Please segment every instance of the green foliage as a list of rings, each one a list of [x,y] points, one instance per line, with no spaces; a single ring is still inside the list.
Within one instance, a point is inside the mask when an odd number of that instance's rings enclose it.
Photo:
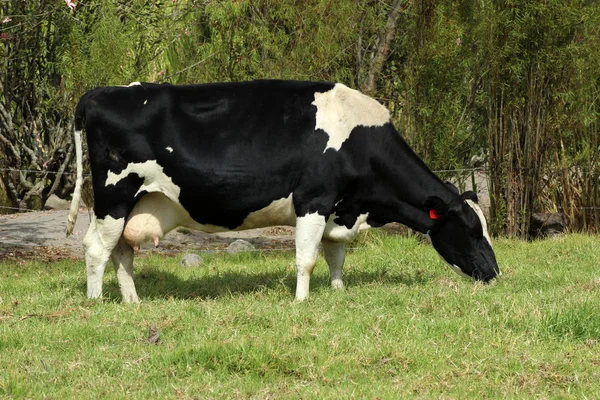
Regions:
[[[471,112],[476,92],[480,84],[478,61],[472,51],[472,44],[467,31],[472,28],[473,21],[465,22],[465,16],[461,14],[452,2],[424,2],[417,2],[414,11],[418,14],[412,20],[405,32],[408,41],[404,44],[403,53],[398,53],[401,75],[394,80],[400,91],[405,93],[407,105],[400,113],[401,124],[405,125],[409,140],[419,154],[424,157],[432,169],[447,169],[468,167],[471,157],[486,147],[485,120],[475,113]]]
[[[66,119],[67,106],[59,61],[65,37],[69,32],[71,20],[65,7],[59,3],[45,0],[2,2],[0,8],[0,166],[0,174],[6,194],[13,208],[20,209],[32,208],[44,203],[50,194],[63,194],[71,189],[62,176],[53,173],[62,168],[69,162],[68,138],[65,134],[69,123]],[[21,170],[19,174],[7,169]]]
[[[597,120],[598,114],[588,102],[593,93],[598,93],[598,71],[592,71],[583,65],[598,63],[600,58],[596,43],[598,39],[597,24],[600,13],[597,7],[583,3],[555,0],[544,2],[499,2],[479,1],[476,12],[478,23],[474,32],[475,53],[482,66],[482,94],[474,106],[489,124],[487,130],[493,197],[492,218],[505,224],[500,230],[512,235],[526,236],[531,213],[562,208],[571,226],[576,226],[582,207],[590,207],[583,198],[590,198],[589,179],[577,182],[567,175],[582,169],[595,168],[598,149],[585,149],[579,143],[594,143],[598,141],[598,130],[586,128],[582,122]]]
[[[600,222],[597,178],[600,174],[600,139],[597,101],[600,91],[600,46],[600,9],[595,2],[552,0],[541,2],[479,0],[475,1],[423,0],[396,2],[341,0],[307,0],[211,1],[189,0],[81,0],[73,11],[58,1],[40,0],[28,2],[9,2],[0,16],[13,15],[13,21],[1,24],[0,54],[4,56],[3,92],[6,104],[17,110],[20,106],[11,99],[31,97],[31,108],[50,116],[44,140],[53,135],[52,127],[69,118],[74,104],[84,91],[96,86],[128,84],[133,81],[188,83],[274,78],[337,81],[361,89],[377,48],[387,33],[385,27],[392,3],[400,6],[396,28],[373,96],[389,106],[395,123],[421,157],[435,170],[474,167],[476,155],[490,169],[491,222],[494,232],[526,237],[532,212],[564,210],[570,227],[592,229]],[[12,57],[16,42],[11,38],[23,36],[32,43],[19,47],[19,56]],[[5,156],[0,161],[5,165],[17,165]],[[11,202],[18,202],[19,194],[11,194]],[[27,106],[18,111],[27,114]]]
[[[119,85],[132,79],[130,49],[134,47],[132,42],[131,35],[124,29],[117,13],[116,5],[109,1],[103,1],[94,11],[96,21],[90,31],[84,32],[90,27],[75,25],[72,35],[72,47],[64,61],[66,71],[70,72],[69,82],[83,82],[78,86],[96,86]]]
[[[194,82],[242,80],[264,78],[353,81],[352,52],[347,51],[356,41],[356,28],[360,14],[354,13],[352,3],[345,1],[332,2],[306,1],[300,8],[293,0],[275,1],[266,0],[259,2],[246,1],[232,2],[213,2],[193,8],[184,21],[178,38],[169,45],[162,64],[165,79],[179,83]]]

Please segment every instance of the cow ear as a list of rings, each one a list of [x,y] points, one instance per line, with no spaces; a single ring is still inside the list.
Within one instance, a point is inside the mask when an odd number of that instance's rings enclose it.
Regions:
[[[446,203],[440,198],[436,196],[431,196],[427,198],[424,204],[425,209],[429,212],[429,217],[432,219],[438,219],[446,216],[448,211],[448,207]]]
[[[461,196],[461,198],[463,201],[468,200],[475,201],[473,202],[478,203],[478,197],[476,193],[472,191],[465,191]]]

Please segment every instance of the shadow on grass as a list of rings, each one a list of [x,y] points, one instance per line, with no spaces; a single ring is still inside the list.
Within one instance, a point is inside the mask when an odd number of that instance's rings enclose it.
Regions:
[[[296,275],[286,270],[264,273],[223,272],[216,275],[183,279],[172,272],[156,269],[144,269],[134,277],[138,295],[142,299],[162,299],[166,298],[187,299],[210,299],[255,293],[284,288],[293,299],[296,286]],[[410,286],[424,284],[434,279],[432,275],[419,270],[409,273],[405,272],[381,271],[366,271],[354,270],[347,273],[344,278],[346,285],[350,289],[354,287],[378,285],[403,285]],[[110,277],[105,276],[104,292],[106,297],[117,300],[121,298],[120,291],[114,275]],[[329,289],[330,283],[328,274],[318,274],[311,277],[311,293],[323,289]],[[106,275],[110,276],[111,272],[107,270]]]

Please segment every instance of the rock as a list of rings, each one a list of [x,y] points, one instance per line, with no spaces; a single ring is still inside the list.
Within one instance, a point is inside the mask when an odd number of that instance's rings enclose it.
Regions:
[[[61,199],[57,196],[53,194],[47,199],[47,200],[45,204],[44,205],[44,210],[68,210],[70,207],[70,201],[62,199]]]
[[[158,329],[157,328],[156,324],[152,324],[149,328],[148,337],[146,341],[150,344],[158,344],[160,340],[160,333]]]
[[[251,251],[257,250],[256,249],[251,243],[247,241],[242,239],[238,239],[230,244],[227,249],[227,252],[232,253],[237,253]]]
[[[550,237],[550,238],[558,236],[564,231],[565,225],[565,216],[561,213],[533,213],[531,220],[530,231],[531,237],[535,238]]]
[[[200,266],[203,262],[204,261],[202,257],[196,254],[192,254],[190,253],[184,255],[181,260],[180,263],[181,266],[190,268]]]

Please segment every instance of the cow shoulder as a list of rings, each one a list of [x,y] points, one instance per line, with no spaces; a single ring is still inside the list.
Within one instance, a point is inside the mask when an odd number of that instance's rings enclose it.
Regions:
[[[339,150],[344,142],[348,139],[353,130],[358,126],[373,127],[383,126],[390,121],[390,115],[388,109],[372,98],[363,94],[356,90],[349,88],[342,84],[338,83],[331,90],[321,93],[315,93],[315,99],[312,104],[317,107],[316,120],[316,129],[320,129],[327,133],[329,137],[325,151],[330,148]]]

